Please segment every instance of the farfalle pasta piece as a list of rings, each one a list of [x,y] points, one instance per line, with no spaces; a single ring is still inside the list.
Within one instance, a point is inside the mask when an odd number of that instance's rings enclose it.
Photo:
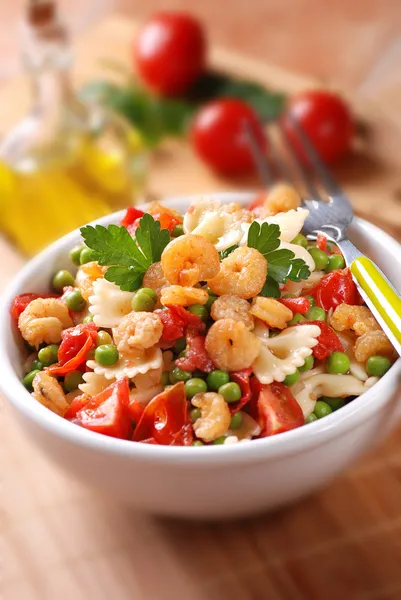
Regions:
[[[368,375],[366,371],[365,364],[358,362],[355,356],[354,347],[356,336],[351,332],[336,333],[341,342],[345,353],[346,353],[349,358],[350,362],[350,366],[349,370],[350,374],[354,376],[361,381],[366,382],[368,378]]]
[[[367,389],[366,385],[354,376],[350,375],[335,375],[323,373],[314,376],[304,381],[303,389],[294,394],[296,400],[301,408],[305,418],[313,412],[317,399],[322,396],[335,397],[339,397],[358,396],[364,393]]]
[[[261,383],[268,384],[274,381],[282,382],[286,376],[294,373],[296,369],[304,364],[306,357],[312,354],[312,348],[317,345],[318,341],[317,339],[320,334],[320,328],[316,325],[295,326],[284,330],[278,335],[272,338],[266,339],[266,333],[259,324],[254,331],[255,335],[261,339],[263,343],[259,354],[252,366],[254,373]]]
[[[110,379],[108,379],[103,375],[92,371],[88,371],[82,375],[84,382],[78,386],[79,390],[84,393],[90,396],[95,396],[105,390],[110,384]]]
[[[89,297],[89,311],[93,316],[94,323],[99,327],[111,328],[118,327],[123,319],[132,309],[132,299],[135,293],[123,291],[115,284],[104,279],[98,279],[93,283],[94,294]]]
[[[272,216],[261,219],[255,219],[261,226],[263,223],[274,224],[278,224],[280,228],[280,240],[283,242],[291,242],[302,230],[305,220],[309,214],[308,210],[303,208],[299,208],[296,210],[291,210],[287,212],[282,212]],[[242,223],[243,236],[239,245],[246,245],[250,223]]]
[[[308,250],[299,245],[293,244],[287,242],[281,241],[279,249],[286,249],[291,251],[295,254],[294,258],[298,258],[303,260],[308,266],[312,274],[315,268],[315,263],[311,255]],[[305,280],[301,283],[305,286]]]
[[[240,411],[242,418],[240,426],[234,429],[229,429],[227,435],[231,437],[234,436],[237,438],[237,441],[245,440],[249,440],[254,437],[259,436],[261,432],[261,428],[258,422],[254,419],[247,413],[243,411]]]
[[[130,392],[130,400],[132,401],[137,400],[142,406],[146,406],[153,398],[163,391],[164,387],[160,384],[158,384],[153,386],[146,389],[133,388]]]
[[[133,378],[132,380],[135,385],[137,389],[145,390],[149,389],[161,383],[160,382],[163,370],[163,358],[162,363],[157,369],[151,369],[145,373],[140,373]]]
[[[118,379],[122,377],[127,377],[130,379],[134,379],[137,375],[146,373],[152,370],[161,369],[163,362],[161,349],[157,348],[151,348],[151,349],[138,352],[137,358],[127,358],[121,355],[119,360],[114,366],[108,367],[100,365],[94,360],[87,361],[87,366],[97,374],[101,374],[108,380]]]

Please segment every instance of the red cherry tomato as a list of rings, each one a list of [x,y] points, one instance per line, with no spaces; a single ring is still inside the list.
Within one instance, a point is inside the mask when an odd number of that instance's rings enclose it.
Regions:
[[[29,293],[25,293],[19,295],[15,297],[11,309],[11,315],[14,320],[18,321],[20,315],[30,303],[32,301],[39,298],[58,298],[61,296],[57,294],[43,294]]]
[[[310,90],[302,93],[294,97],[290,103],[288,111],[299,123],[324,161],[328,163],[333,163],[343,156],[350,148],[355,129],[351,113],[345,102],[337,95],[331,92],[323,90]],[[284,114],[283,124],[295,150],[307,162],[306,158],[290,120]]]
[[[301,409],[288,387],[281,383],[273,382],[272,384],[266,385],[262,385],[257,402],[259,421],[262,431],[260,437],[266,437],[287,431],[302,426],[305,422],[303,414]]]
[[[150,401],[146,407],[134,431],[133,438],[134,441],[143,441],[154,440],[154,443],[165,445],[190,445],[192,442],[192,437],[188,420],[188,413],[184,382],[180,382],[170,388],[162,392]]]
[[[93,323],[82,324],[72,328],[62,331],[62,340],[58,352],[58,363],[44,369],[54,376],[63,376],[77,369],[85,362],[87,354],[96,346],[97,326]]]
[[[198,316],[191,313],[182,307],[177,305],[173,305],[165,308],[166,309],[158,309],[154,312],[159,315],[163,325],[163,329],[162,336],[159,343],[160,347],[168,348],[174,345],[175,341],[184,336],[186,328],[190,325],[192,332],[199,333],[205,330],[205,325],[201,319]]]
[[[249,368],[238,371],[230,373],[230,379],[239,385],[241,389],[241,397],[239,401],[235,403],[229,405],[230,410],[231,414],[234,414],[240,410],[249,402],[251,398],[251,394],[250,377],[252,373],[252,368]]]
[[[195,118],[192,129],[192,140],[196,152],[210,167],[224,174],[242,174],[254,171],[255,167],[254,161],[245,131],[245,123],[249,124],[263,149],[267,149],[266,139],[264,135],[262,125],[253,109],[246,103],[240,100],[227,98],[213,101],[201,108]]]
[[[199,21],[189,14],[180,12],[159,12],[154,15],[142,28],[135,42],[134,55],[138,73],[145,83],[153,90],[162,95],[175,96],[185,91],[204,71],[206,62],[206,42],[203,28]]]
[[[303,297],[299,297],[295,298],[280,298],[279,302],[288,308],[294,313],[298,313],[304,315],[310,310],[310,302],[307,298]]]
[[[131,419],[127,409],[129,402],[129,387],[127,378],[123,378],[118,380],[99,394],[91,398],[72,420],[75,423],[86,429],[112,437],[124,439],[128,439],[131,429]]]
[[[362,305],[363,301],[352,278],[349,269],[333,271],[322,278],[318,285],[307,292],[316,298],[316,304],[325,310],[336,307],[343,303],[354,305]]]
[[[134,207],[130,206],[126,209],[126,212],[124,216],[120,222],[120,225],[126,227],[127,229],[130,225],[131,226],[137,222],[145,213],[142,211]]]
[[[303,321],[297,324],[300,325],[316,325],[321,329],[321,333],[317,339],[318,343],[312,350],[313,354],[318,360],[322,360],[326,358],[335,351],[343,351],[344,349],[340,340],[332,328],[324,322],[316,320],[317,321]]]
[[[72,401],[63,417],[68,420],[71,420],[76,417],[77,413],[83,408],[84,408],[89,401],[91,397],[86,394],[82,394],[75,397]]]
[[[205,348],[205,336],[199,335],[191,336],[187,339],[188,345],[185,356],[176,360],[176,366],[183,370],[192,372],[198,369],[204,372],[208,373],[215,369],[215,367]]]

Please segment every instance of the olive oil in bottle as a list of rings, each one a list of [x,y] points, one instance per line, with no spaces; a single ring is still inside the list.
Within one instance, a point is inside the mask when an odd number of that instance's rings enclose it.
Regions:
[[[31,81],[33,104],[30,114],[8,134],[0,147],[0,230],[25,254],[34,254],[52,241],[80,225],[133,203],[143,189],[146,166],[146,158],[143,153],[139,134],[122,119],[107,112],[99,105],[84,103],[74,92],[69,76],[71,57],[66,31],[57,17],[53,2],[32,0],[28,7],[24,35],[23,55],[25,67]]]

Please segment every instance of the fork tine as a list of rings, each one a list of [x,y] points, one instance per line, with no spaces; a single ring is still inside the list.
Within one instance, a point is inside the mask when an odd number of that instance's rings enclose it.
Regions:
[[[259,175],[263,185],[267,188],[273,184],[275,178],[273,173],[255,134],[248,121],[244,121],[244,130],[249,142],[249,146]]]
[[[293,178],[286,164],[282,159],[277,151],[277,144],[275,144],[270,133],[268,129],[265,129],[265,136],[268,143],[269,153],[269,158],[276,172],[283,181],[291,182]]]
[[[322,199],[318,190],[304,165],[296,153],[293,148],[286,132],[280,122],[278,122],[277,126],[280,132],[285,145],[286,150],[296,168],[297,172],[306,188],[311,199],[320,200]]]
[[[329,171],[311,142],[308,136],[295,118],[290,114],[288,114],[288,118],[301,142],[306,155],[315,171],[319,176],[325,187],[327,192],[331,196],[337,195],[343,193],[339,185]],[[285,132],[287,142],[291,145]],[[296,154],[293,149],[291,153]]]

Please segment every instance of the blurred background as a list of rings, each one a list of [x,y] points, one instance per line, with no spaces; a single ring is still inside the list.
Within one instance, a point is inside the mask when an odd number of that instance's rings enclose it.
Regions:
[[[205,0],[190,8],[203,22],[213,43],[218,44],[297,72],[314,76],[325,82],[329,82],[374,96],[377,86],[388,87],[396,81],[401,85],[401,13],[399,0],[360,0],[352,2],[348,0],[267,0],[230,0],[228,10],[226,1]],[[73,33],[82,32],[91,24],[113,10],[132,18],[145,18],[158,9],[188,10],[188,0],[171,0],[167,3],[161,0],[60,0],[59,5],[70,23]],[[16,25],[25,4],[24,0],[15,0],[8,2],[2,0],[0,10],[0,78],[4,79],[18,71],[18,40],[15,34]]]

